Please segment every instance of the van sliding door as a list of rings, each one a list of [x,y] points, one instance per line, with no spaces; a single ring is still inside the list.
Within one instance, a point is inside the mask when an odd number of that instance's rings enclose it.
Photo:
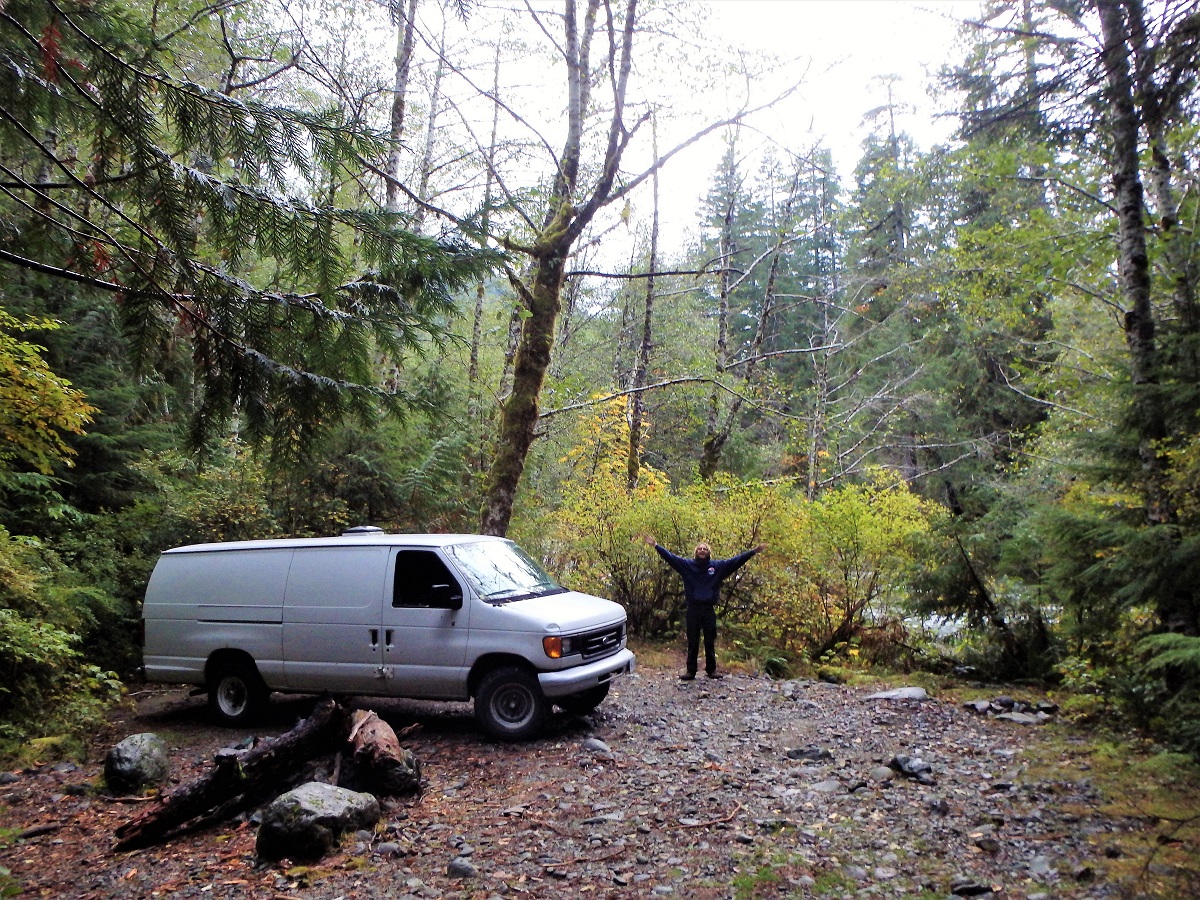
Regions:
[[[381,606],[386,591],[389,548],[374,546],[357,547],[338,546],[325,548],[297,548],[287,578],[283,638],[285,678],[289,689],[341,693],[388,693],[383,665]]]

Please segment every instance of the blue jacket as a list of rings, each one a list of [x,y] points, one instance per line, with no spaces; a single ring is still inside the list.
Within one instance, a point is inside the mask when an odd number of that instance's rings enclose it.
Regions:
[[[747,562],[758,550],[752,549],[725,560],[709,560],[707,565],[702,565],[693,558],[687,558],[675,555],[657,543],[654,550],[683,578],[685,599],[688,605],[713,606],[719,599],[719,593],[722,581]]]

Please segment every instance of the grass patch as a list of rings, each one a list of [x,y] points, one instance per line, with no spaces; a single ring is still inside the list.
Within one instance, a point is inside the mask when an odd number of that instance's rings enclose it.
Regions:
[[[1109,879],[1137,885],[1136,896],[1161,899],[1195,896],[1200,880],[1200,767],[1187,755],[1162,751],[1128,736],[1123,740],[1112,740],[1109,735],[1091,736],[1057,727],[1041,733],[1042,740],[1028,742],[1024,755],[1029,780],[1051,783],[1086,783],[1099,795],[1093,803],[1058,803],[1060,808],[1083,816],[1098,815],[1127,826],[1096,837],[1097,856],[1103,855]]]

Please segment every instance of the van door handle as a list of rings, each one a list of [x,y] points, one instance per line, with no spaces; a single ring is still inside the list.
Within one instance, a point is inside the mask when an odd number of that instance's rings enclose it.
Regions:
[[[389,652],[393,647],[393,639],[394,629],[385,629],[385,647]]]
[[[379,642],[379,629],[370,629],[370,645],[372,650],[377,649]]]

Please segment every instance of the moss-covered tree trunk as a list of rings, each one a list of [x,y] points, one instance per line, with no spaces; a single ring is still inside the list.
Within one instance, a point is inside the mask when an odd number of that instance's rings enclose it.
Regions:
[[[584,124],[589,105],[593,72],[589,55],[602,3],[598,0],[588,0],[581,21],[576,0],[565,0],[563,53],[568,81],[567,132],[545,214],[532,245],[514,248],[529,254],[531,265],[528,281],[509,275],[526,312],[514,360],[512,389],[502,408],[493,461],[489,471],[481,517],[483,534],[506,535],[527,457],[535,437],[541,391],[551,362],[567,260],[575,243],[599,210],[614,199],[614,185],[621,158],[633,132],[624,123],[625,98],[632,61],[632,46],[637,0],[627,0],[622,20],[610,15],[606,21],[608,58],[605,69],[613,74],[611,117],[608,124],[607,143],[595,185],[580,198],[579,179],[584,141]]]

